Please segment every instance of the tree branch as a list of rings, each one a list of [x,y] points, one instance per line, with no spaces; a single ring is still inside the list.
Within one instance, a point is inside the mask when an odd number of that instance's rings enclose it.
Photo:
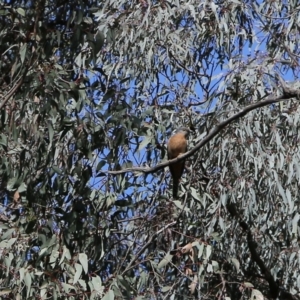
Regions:
[[[257,264],[266,281],[268,282],[269,288],[269,293],[272,299],[289,300],[294,300],[299,299],[295,297],[289,292],[284,290],[280,283],[275,281],[274,277],[272,275],[270,269],[266,265],[261,257],[257,251],[257,247],[252,234],[250,227],[240,216],[236,209],[235,204],[229,201],[226,206],[228,211],[233,218],[237,219],[242,229],[246,232],[247,236],[247,241],[249,250],[251,255],[251,259]]]
[[[283,90],[283,94],[280,96],[273,95],[269,95],[266,100],[254,103],[247,106],[237,113],[216,125],[200,142],[195,145],[195,147],[180,156],[176,158],[159,164],[153,167],[134,167],[116,171],[100,171],[103,173],[108,173],[113,175],[117,175],[122,174],[129,172],[140,172],[146,174],[153,173],[163,168],[179,161],[181,161],[191,156],[199,150],[205,145],[209,142],[225,128],[229,124],[235,121],[244,116],[251,111],[255,109],[286,100],[292,98],[300,96],[300,91],[287,86],[279,74],[276,73],[276,78],[279,82]]]
[[[22,84],[25,76],[25,74],[22,76],[21,77],[17,83],[9,92],[5,97],[2,98],[4,98],[0,105],[0,110],[5,106],[7,102],[13,95],[14,94],[15,94]]]
[[[178,221],[174,221],[166,225],[159,230],[150,237],[148,241],[138,252],[132,259],[126,268],[123,272],[122,275],[124,275],[128,270],[132,268],[133,264],[139,259],[141,255],[153,241],[155,237],[168,228],[176,224],[177,222]]]

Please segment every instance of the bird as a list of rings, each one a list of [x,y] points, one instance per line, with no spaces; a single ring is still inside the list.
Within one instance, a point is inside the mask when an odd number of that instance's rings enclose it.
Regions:
[[[175,158],[187,152],[187,141],[190,131],[188,128],[184,127],[179,127],[171,137],[168,142],[167,145],[167,151],[168,159],[170,160]],[[170,165],[169,166],[170,172],[172,176],[173,180],[173,198],[176,199],[178,195],[178,189],[179,181],[183,173],[185,164],[185,160],[183,160]]]

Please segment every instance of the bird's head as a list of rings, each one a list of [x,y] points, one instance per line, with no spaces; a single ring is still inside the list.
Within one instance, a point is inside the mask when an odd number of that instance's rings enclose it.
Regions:
[[[185,135],[185,137],[188,137],[191,132],[191,130],[189,128],[185,127],[180,127],[174,131],[174,134],[181,133]]]

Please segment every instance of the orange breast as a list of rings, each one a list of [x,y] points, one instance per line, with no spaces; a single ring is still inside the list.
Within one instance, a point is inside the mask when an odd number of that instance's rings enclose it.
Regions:
[[[175,158],[181,154],[185,153],[187,150],[187,141],[184,134],[179,133],[177,134],[176,134],[169,139],[168,146],[168,158],[171,159]]]

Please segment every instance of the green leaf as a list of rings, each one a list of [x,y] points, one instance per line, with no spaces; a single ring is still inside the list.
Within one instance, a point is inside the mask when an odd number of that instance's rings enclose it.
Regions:
[[[198,200],[201,204],[202,202],[202,201],[199,194],[197,193],[196,189],[195,189],[192,187],[190,188],[192,196],[195,200]]]
[[[75,266],[76,272],[74,276],[73,283],[75,285],[79,279],[82,273],[82,269],[83,269],[81,265],[76,263],[75,262]]]
[[[6,230],[2,236],[1,235],[1,240],[6,242],[8,241],[5,241],[6,239],[11,237],[12,235],[16,233],[15,228],[11,228],[7,230]]]
[[[102,298],[102,300],[114,300],[114,292],[111,290],[109,290]]]
[[[27,50],[27,44],[25,43],[21,46],[20,50],[20,54],[19,52],[22,64],[24,63]]]
[[[88,273],[88,259],[86,254],[84,253],[79,253],[79,260],[86,274]]]
[[[205,248],[206,252],[204,253],[206,254],[205,258],[208,259],[209,259],[212,252],[212,248],[211,245],[207,245]]]
[[[69,293],[70,291],[75,289],[72,285],[62,282],[61,284],[65,293]]]
[[[22,8],[20,7],[15,10],[19,13],[17,14],[19,14],[24,17],[26,16],[25,10]]]
[[[53,164],[52,168],[54,172],[60,175],[64,174],[63,173],[59,168],[60,167],[58,167],[54,165]]]
[[[7,249],[10,249],[12,245],[16,242],[17,238],[12,238],[7,241],[7,246],[6,244]]]
[[[264,296],[263,295],[259,290],[253,289],[252,288],[251,298],[249,299],[254,300],[264,300]]]
[[[4,289],[0,291],[0,295],[2,295],[0,296],[10,294],[12,290],[8,289]]]
[[[7,137],[3,134],[1,134],[0,137],[0,144],[6,147],[7,147],[8,141],[7,142]]]
[[[22,268],[20,268],[19,272],[20,276],[20,280],[21,282],[24,278],[25,274],[25,270],[22,266]]]
[[[162,292],[166,292],[168,291],[173,287],[170,286],[164,286],[161,290]]]
[[[7,190],[10,191],[14,191],[15,187],[15,183],[17,182],[17,178],[16,177],[9,179],[9,180],[7,184]]]
[[[27,190],[27,186],[23,181],[18,188],[18,192],[21,193],[25,192]]]
[[[24,281],[25,284],[27,288],[26,291],[27,289],[27,299],[29,298],[30,290],[31,292],[32,279],[29,272],[28,273],[28,269],[25,274]]]
[[[240,266],[240,265],[239,261],[235,258],[232,258],[230,259],[231,261],[235,267],[237,271],[238,272],[239,272]]]
[[[169,253],[167,254],[166,254],[164,258],[158,263],[157,268],[160,269],[164,267],[168,264],[169,264],[170,261],[172,261],[173,255]]]
[[[62,252],[61,258],[59,264],[61,264],[65,258],[68,260],[72,259],[71,258],[71,255],[69,250],[64,244],[63,249],[63,254]]]
[[[245,282],[242,284],[246,287],[253,288],[254,287],[252,283],[248,282]]]
[[[140,151],[146,147],[150,142],[151,144],[152,138],[149,136],[145,136],[142,138],[144,138],[142,142],[139,144],[138,151]]]
[[[102,293],[104,289],[103,285],[102,287],[102,282],[99,276],[97,275],[95,276],[93,276],[92,279],[93,286],[97,293]]]
[[[49,138],[50,144],[52,144],[54,133],[54,131],[52,123],[50,121],[48,122],[48,126]]]

